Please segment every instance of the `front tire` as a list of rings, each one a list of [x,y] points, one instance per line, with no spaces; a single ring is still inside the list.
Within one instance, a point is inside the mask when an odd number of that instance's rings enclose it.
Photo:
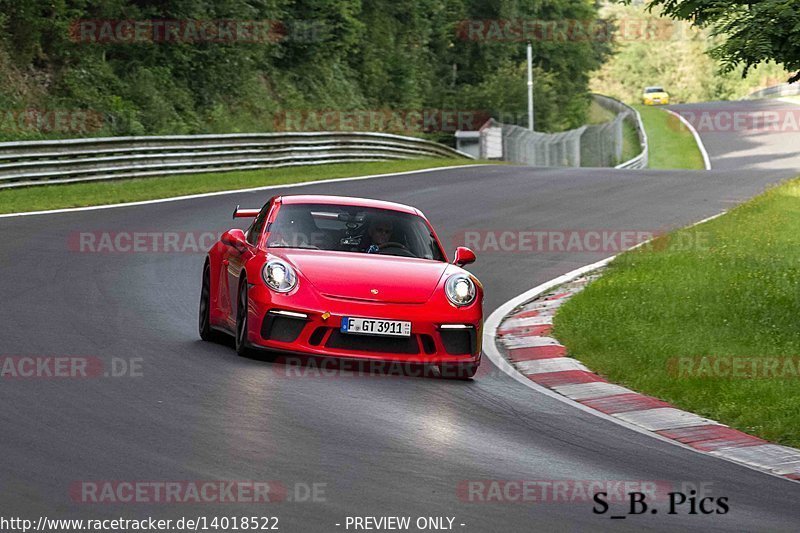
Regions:
[[[248,357],[251,353],[251,349],[248,340],[248,310],[249,306],[248,287],[246,278],[242,277],[239,285],[236,318],[235,347],[237,354],[244,357]]]
[[[219,340],[220,336],[218,332],[211,327],[210,320],[211,281],[210,276],[210,266],[207,261],[204,266],[203,273],[199,311],[199,335],[202,340],[208,342],[215,342]]]

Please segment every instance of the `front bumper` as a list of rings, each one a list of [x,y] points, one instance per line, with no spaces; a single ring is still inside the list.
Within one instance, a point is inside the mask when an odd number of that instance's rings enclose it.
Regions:
[[[252,346],[281,352],[348,359],[374,360],[414,364],[441,365],[476,365],[480,362],[482,329],[483,325],[480,302],[464,308],[457,308],[444,302],[430,302],[423,304],[403,304],[341,299],[332,297],[300,295],[293,296],[276,294],[263,287],[254,287],[250,292],[249,339]],[[340,331],[341,321],[344,316],[411,321],[411,337],[385,337],[347,334]]]

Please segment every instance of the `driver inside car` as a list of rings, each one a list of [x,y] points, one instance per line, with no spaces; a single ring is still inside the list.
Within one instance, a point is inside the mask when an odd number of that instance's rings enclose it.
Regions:
[[[370,220],[367,233],[367,237],[362,244],[363,250],[369,253],[377,253],[388,244],[391,242],[391,237],[394,229],[391,221],[383,218]]]

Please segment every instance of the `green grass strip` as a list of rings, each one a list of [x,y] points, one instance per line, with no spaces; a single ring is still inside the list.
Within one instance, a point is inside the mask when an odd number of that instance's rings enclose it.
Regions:
[[[800,447],[800,268],[800,181],[796,180],[773,189],[717,219],[657,238],[650,246],[620,255],[599,280],[565,304],[556,316],[554,333],[575,357],[614,382],[665,400],[676,406],[781,444]]]
[[[127,179],[86,183],[50,185],[0,190],[0,213],[9,213],[132,202],[211,192],[284,184],[292,184],[310,181],[410,171],[424,169],[477,163],[472,160],[439,159],[412,160],[316,165],[247,171],[195,174],[175,176]]]
[[[648,137],[649,149],[649,168],[656,169],[694,169],[701,170],[705,168],[702,156],[692,134],[686,127],[682,125],[678,118],[657,107],[637,104],[632,106],[640,113]]]

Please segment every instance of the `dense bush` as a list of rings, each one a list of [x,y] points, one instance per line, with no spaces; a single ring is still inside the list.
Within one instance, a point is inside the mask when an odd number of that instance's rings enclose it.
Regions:
[[[268,131],[275,127],[274,114],[285,110],[422,109],[480,109],[509,120],[514,117],[524,120],[527,101],[525,93],[525,43],[518,40],[467,40],[460,31],[465,20],[594,20],[597,16],[594,4],[579,0],[198,0],[0,0],[0,135],[7,138],[82,134],[24,126],[19,114],[27,110],[89,110],[102,115],[103,127],[83,134],[98,135]],[[537,130],[557,130],[581,125],[586,114],[588,74],[603,62],[608,45],[591,40],[562,42],[544,40],[535,44]],[[275,38],[262,42],[82,42],[76,20],[110,20],[274,21]]]

